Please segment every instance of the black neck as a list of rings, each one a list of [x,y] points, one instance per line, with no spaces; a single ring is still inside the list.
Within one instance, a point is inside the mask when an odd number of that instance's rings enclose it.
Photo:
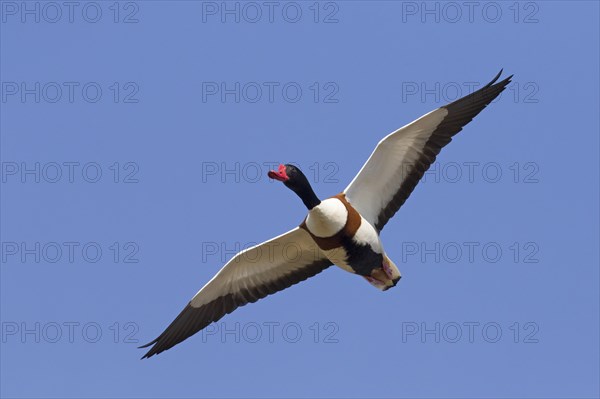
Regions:
[[[308,181],[295,185],[288,187],[298,195],[306,207],[310,210],[316,206],[318,206],[321,202],[317,196],[314,192]]]
[[[309,185],[308,190],[301,192],[296,192],[308,210],[310,210],[321,203],[320,199],[318,198],[310,186]]]

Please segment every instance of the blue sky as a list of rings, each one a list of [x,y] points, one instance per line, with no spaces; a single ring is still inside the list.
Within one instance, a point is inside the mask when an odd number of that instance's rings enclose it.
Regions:
[[[1,396],[10,397],[599,397],[599,271],[598,267],[599,139],[599,7],[597,2],[411,2],[366,1],[255,3],[178,1],[78,2],[74,4],[1,1],[1,11],[1,297]],[[516,77],[505,92],[457,136],[381,235],[388,253],[404,274],[398,286],[382,294],[360,278],[332,267],[318,277],[232,313],[211,328],[159,356],[141,362],[138,345],[153,340],[234,251],[282,233],[300,222],[306,211],[294,194],[266,178],[270,163],[295,161],[306,173],[321,198],[343,191],[383,135],[489,81],[502,68]]]

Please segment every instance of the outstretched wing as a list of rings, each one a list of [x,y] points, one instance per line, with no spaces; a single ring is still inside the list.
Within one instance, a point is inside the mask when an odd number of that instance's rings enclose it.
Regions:
[[[457,133],[499,95],[510,82],[511,76],[495,84],[502,72],[502,70],[492,81],[482,88],[458,100],[434,110],[383,138],[373,152],[358,174],[344,191],[348,200],[360,213],[366,219],[380,231],[404,203],[443,147],[448,144]]]
[[[154,345],[142,358],[146,358],[162,352],[181,342],[225,315],[246,304],[254,302],[269,295],[282,290],[317,274],[331,265],[305,230],[296,228],[288,232],[237,254],[195,295],[183,310],[158,338],[140,348]]]

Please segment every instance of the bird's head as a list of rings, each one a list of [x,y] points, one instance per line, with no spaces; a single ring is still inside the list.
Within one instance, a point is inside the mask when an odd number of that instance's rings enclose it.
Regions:
[[[272,179],[277,180],[283,182],[286,186],[290,188],[305,184],[309,184],[306,176],[302,173],[300,169],[293,165],[289,164],[280,164],[277,171],[271,170],[268,172],[268,176]]]
[[[284,183],[284,185],[296,193],[302,200],[309,210],[320,203],[320,201],[316,196],[307,178],[299,168],[290,164],[280,164],[277,171],[271,170],[268,172],[268,176],[272,179],[280,181]]]

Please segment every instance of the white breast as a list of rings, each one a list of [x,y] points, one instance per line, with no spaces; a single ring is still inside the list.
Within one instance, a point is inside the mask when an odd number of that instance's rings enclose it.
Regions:
[[[306,220],[306,224],[310,232],[316,236],[321,237],[328,237],[332,236],[341,230],[345,226],[348,215],[347,209],[341,201],[335,198],[331,198],[323,201],[317,206],[310,210]]]

